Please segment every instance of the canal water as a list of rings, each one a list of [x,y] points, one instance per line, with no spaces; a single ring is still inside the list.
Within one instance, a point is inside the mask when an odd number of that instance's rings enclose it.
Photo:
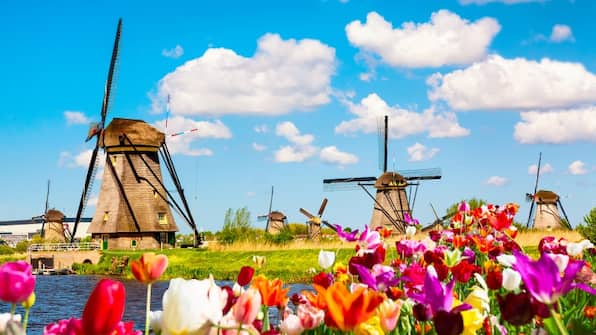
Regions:
[[[35,289],[37,300],[31,310],[28,329],[28,335],[39,335],[43,333],[44,326],[61,319],[66,319],[72,316],[80,318],[87,299],[97,282],[104,277],[96,276],[71,276],[37,276]],[[135,321],[135,329],[144,330],[146,289],[145,285],[132,280],[120,280],[124,283],[126,290],[126,305],[124,321]],[[168,280],[153,283],[151,310],[162,310],[162,297],[169,284]],[[292,285],[289,295],[308,288],[304,285]],[[0,308],[1,313],[8,312],[8,306],[4,305]],[[229,284],[229,282],[218,282],[219,286]],[[17,313],[23,314],[23,310],[19,306]]]

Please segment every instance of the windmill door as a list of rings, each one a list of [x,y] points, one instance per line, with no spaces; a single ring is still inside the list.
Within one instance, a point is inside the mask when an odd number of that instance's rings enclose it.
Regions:
[[[102,250],[107,250],[108,248],[108,241],[109,237],[108,236],[110,235],[105,234],[103,235],[102,236]]]

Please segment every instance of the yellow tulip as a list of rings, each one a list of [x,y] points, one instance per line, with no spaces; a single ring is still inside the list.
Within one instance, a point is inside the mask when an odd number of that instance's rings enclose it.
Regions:
[[[381,326],[380,322],[380,318],[378,316],[374,316],[365,322],[358,324],[354,329],[354,335],[384,335],[384,332]]]

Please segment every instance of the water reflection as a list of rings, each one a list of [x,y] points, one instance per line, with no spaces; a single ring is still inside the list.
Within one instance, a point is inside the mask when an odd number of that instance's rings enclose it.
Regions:
[[[28,329],[28,334],[34,335],[43,334],[43,327],[49,323],[74,316],[80,318],[86,301],[91,291],[102,277],[98,276],[37,276],[36,291],[37,300],[31,311]],[[124,320],[135,322],[135,329],[143,329],[145,308],[146,290],[145,285],[132,280],[122,280],[126,288],[127,301]],[[162,310],[161,298],[169,283],[164,281],[154,283],[152,291],[152,310]],[[303,285],[292,285],[289,295],[307,288]],[[231,284],[228,282],[218,282],[219,285]],[[19,306],[18,313],[23,314],[23,310]]]

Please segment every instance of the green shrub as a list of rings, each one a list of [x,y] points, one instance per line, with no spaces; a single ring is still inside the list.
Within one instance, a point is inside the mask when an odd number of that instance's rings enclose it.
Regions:
[[[10,255],[15,253],[15,250],[12,248],[6,245],[0,245],[0,255]]]
[[[577,228],[578,232],[587,239],[596,244],[596,207],[594,207],[584,218],[585,225],[579,225]]]
[[[269,243],[277,245],[281,245],[286,244],[294,239],[294,237],[290,229],[286,227],[276,234],[265,233],[265,241]]]
[[[31,242],[26,240],[24,240],[17,243],[15,248],[16,252],[20,253],[24,253],[28,251],[27,250]]]

